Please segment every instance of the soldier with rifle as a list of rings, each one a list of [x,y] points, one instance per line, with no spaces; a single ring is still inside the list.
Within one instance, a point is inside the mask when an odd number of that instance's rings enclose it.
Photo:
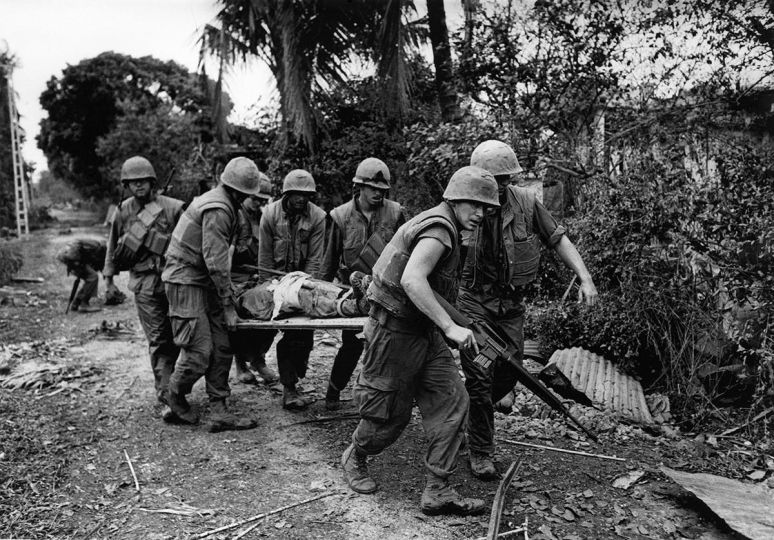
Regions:
[[[329,227],[328,240],[321,275],[323,280],[332,281],[336,277],[344,284],[349,284],[352,273],[356,271],[371,275],[373,265],[384,246],[391,240],[395,231],[406,221],[400,204],[385,197],[390,187],[390,173],[386,164],[377,158],[369,157],[358,164],[353,181],[357,193],[351,200],[333,209],[330,213],[331,222]],[[335,357],[329,380],[325,401],[327,410],[337,410],[340,406],[340,394],[351,378],[363,349],[363,342],[356,337],[359,332],[351,330],[342,330],[342,345]]]
[[[400,227],[381,254],[373,268],[373,281],[367,293],[372,305],[364,330],[366,341],[362,369],[355,387],[355,395],[361,419],[352,436],[352,442],[341,457],[345,480],[352,490],[361,493],[374,493],[378,487],[368,471],[367,456],[377,455],[395,442],[410,421],[414,402],[418,404],[429,446],[424,460],[427,474],[420,507],[424,514],[446,514],[471,515],[485,511],[483,500],[463,497],[449,485],[449,478],[456,467],[467,419],[469,399],[446,341],[463,351],[479,352],[473,331],[456,323],[438,301],[436,294],[449,303],[455,300],[458,289],[461,230],[473,230],[483,219],[486,207],[499,206],[496,181],[490,173],[478,167],[467,166],[457,171],[451,177],[440,204],[419,214]]]
[[[132,196],[120,202],[111,222],[103,273],[107,284],[106,296],[119,294],[113,278],[122,271],[129,271],[129,287],[134,294],[138,317],[148,342],[151,368],[154,376],[157,401],[165,405],[161,417],[166,421],[173,421],[177,419],[168,406],[167,386],[180,350],[174,343],[168,311],[169,306],[161,276],[165,263],[164,255],[173,230],[182,213],[183,202],[157,193],[157,176],[151,163],[145,157],[135,156],[126,160],[121,167],[120,180],[124,187],[129,189]]]
[[[463,267],[457,307],[466,318],[489,326],[504,335],[508,353],[497,357],[489,364],[478,362],[471,350],[463,350],[461,356],[470,402],[468,437],[471,472],[482,480],[499,477],[492,458],[494,453],[494,404],[506,395],[520,378],[523,349],[524,288],[536,278],[540,259],[539,242],[555,250],[562,261],[577,274],[580,281],[579,299],[593,306],[597,299],[597,291],[590,274],[576,248],[566,236],[565,231],[529,190],[512,185],[516,176],[522,169],[512,148],[503,142],[492,140],[479,144],[471,155],[471,164],[489,171],[497,181],[499,207],[489,213],[466,240],[467,252]]]
[[[57,259],[66,266],[68,274],[73,274],[75,278],[65,312],[84,313],[100,312],[101,307],[90,305],[91,299],[95,296],[98,290],[99,280],[98,272],[103,270],[106,249],[105,240],[86,238],[79,238],[71,242],[57,254]]]

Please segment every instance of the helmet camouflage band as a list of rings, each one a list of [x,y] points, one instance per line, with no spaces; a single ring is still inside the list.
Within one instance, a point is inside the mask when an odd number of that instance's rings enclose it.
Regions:
[[[386,164],[381,160],[373,157],[369,157],[362,161],[357,167],[353,183],[359,185],[367,185],[379,189],[387,190],[390,189],[390,173]]]

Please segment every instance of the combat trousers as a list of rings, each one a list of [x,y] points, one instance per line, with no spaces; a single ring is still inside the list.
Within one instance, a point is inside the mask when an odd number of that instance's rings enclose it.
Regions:
[[[494,438],[494,404],[508,394],[516,384],[518,372],[507,361],[499,360],[487,370],[473,362],[474,354],[464,350],[461,354],[462,367],[466,378],[465,385],[470,398],[470,407],[468,425],[468,442],[471,450],[483,454],[492,455],[495,449]],[[490,324],[499,326],[511,339],[513,343],[509,343],[508,351],[517,362],[522,362],[523,354],[523,319],[525,309],[522,301],[498,297],[462,288],[457,299],[457,307],[461,312],[474,321],[484,321]]]
[[[269,338],[265,330],[248,329],[229,332],[229,337],[235,358],[253,367],[259,362],[265,361],[265,355],[271,345],[274,335]]]
[[[364,347],[363,341],[356,337],[359,332],[355,330],[348,330],[344,329],[341,334],[342,340],[342,346],[338,351],[334,360],[330,376],[330,384],[336,391],[341,392],[347,385],[356,367]]]
[[[166,403],[166,393],[171,375],[174,370],[176,362],[180,349],[174,342],[169,315],[169,302],[161,284],[157,282],[151,287],[138,287],[135,291],[135,299],[139,320],[148,342],[151,367],[154,375],[156,396],[160,402]],[[152,276],[155,280],[159,280],[158,276]]]
[[[99,276],[96,270],[86,263],[70,269],[71,273],[83,281],[77,292],[73,302],[75,306],[80,305],[88,305],[92,297],[95,296],[98,290]]]
[[[314,346],[314,330],[285,330],[282,337],[276,345],[277,361],[280,381],[282,385],[292,387],[301,379],[305,377],[308,365],[309,356]],[[268,351],[274,338],[278,331],[274,330],[260,331],[263,335],[260,350]]]
[[[353,445],[364,454],[376,455],[396,441],[410,421],[414,400],[419,407],[428,444],[424,461],[427,469],[438,477],[447,478],[455,471],[467,419],[469,400],[453,358],[439,330],[433,326],[418,327],[387,315],[383,310],[374,307],[364,327],[366,342],[362,368],[354,391],[361,419],[352,436]]]
[[[196,286],[173,283],[165,283],[169,306],[169,312],[175,344],[181,348],[180,354],[169,382],[169,390],[180,395],[187,395],[200,377],[205,376],[206,391],[211,401],[225,400],[230,394],[230,388],[228,382],[232,354],[221,301],[215,290]]]

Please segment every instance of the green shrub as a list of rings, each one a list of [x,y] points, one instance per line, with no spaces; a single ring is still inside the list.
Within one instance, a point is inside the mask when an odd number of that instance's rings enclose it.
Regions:
[[[0,286],[4,285],[10,282],[11,277],[17,273],[22,268],[23,260],[21,250],[9,243],[0,244]]]

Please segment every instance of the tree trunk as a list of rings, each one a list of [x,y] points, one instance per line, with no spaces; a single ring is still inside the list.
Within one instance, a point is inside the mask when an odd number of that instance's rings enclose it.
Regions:
[[[433,50],[436,79],[436,86],[438,93],[442,117],[444,121],[458,121],[463,115],[459,105],[453,68],[443,0],[427,0],[427,4],[431,43]]]

